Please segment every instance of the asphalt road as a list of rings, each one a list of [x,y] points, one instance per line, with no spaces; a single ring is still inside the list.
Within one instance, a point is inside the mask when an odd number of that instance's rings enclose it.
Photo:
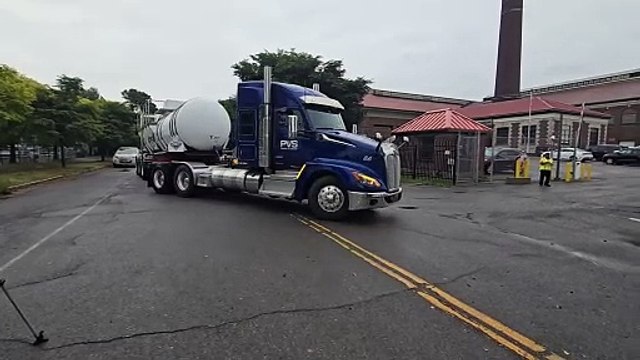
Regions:
[[[51,341],[38,348],[30,347],[28,332],[6,300],[0,298],[0,359],[517,359],[517,347],[533,357],[556,359],[640,359],[640,221],[640,193],[632,189],[640,183],[640,168],[600,167],[594,171],[594,181],[587,184],[556,184],[550,189],[528,186],[487,185],[452,189],[409,187],[401,206],[356,216],[347,223],[312,222],[303,207],[286,202],[214,192],[192,199],[156,195],[129,171],[109,169],[72,180],[46,184],[0,202],[0,277],[7,279],[7,288],[37,329],[44,329]]]

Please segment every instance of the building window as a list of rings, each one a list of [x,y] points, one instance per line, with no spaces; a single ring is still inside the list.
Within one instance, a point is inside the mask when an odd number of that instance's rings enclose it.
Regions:
[[[568,145],[572,144],[573,136],[573,129],[572,125],[568,124],[564,124],[562,128],[561,136],[562,144],[567,145]]]
[[[523,126],[521,131],[522,131],[521,143],[522,145],[526,145],[527,143],[531,144],[535,144],[536,142],[537,127],[536,125],[526,126],[527,125]]]
[[[495,144],[498,145],[508,145],[509,141],[509,128],[507,127],[501,127],[496,129],[496,135]]]
[[[589,131],[589,144],[590,146],[594,146],[599,144],[599,141],[600,129],[596,128],[590,128]]]
[[[638,111],[634,109],[627,109],[622,113],[621,120],[621,124],[625,125],[628,124],[635,124],[638,120]]]

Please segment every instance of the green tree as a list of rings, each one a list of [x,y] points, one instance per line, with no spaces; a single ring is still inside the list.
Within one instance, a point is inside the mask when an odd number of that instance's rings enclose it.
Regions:
[[[101,109],[100,118],[103,129],[96,138],[95,144],[103,162],[106,155],[111,153],[121,146],[127,145],[131,146],[137,144],[137,138],[135,122],[136,116],[126,104],[110,101],[103,100],[100,105]]]
[[[67,146],[74,146],[82,143],[87,144],[95,141],[104,128],[100,121],[100,106],[95,102],[100,100],[91,100],[83,97],[87,92],[83,86],[84,81],[80,78],[61,75],[57,79],[55,88],[39,93],[34,104],[34,110],[33,122],[39,129],[38,133],[47,137],[53,143],[55,159],[60,149],[60,158],[62,166],[66,166],[65,150]],[[97,93],[97,89],[88,93],[91,95]]]
[[[219,103],[224,107],[228,114],[233,124],[237,115],[237,108],[236,97],[232,96],[226,99],[220,100],[219,99]]]
[[[92,100],[97,100],[101,98],[101,96],[97,88],[93,87],[90,87],[84,91],[83,97]]]
[[[263,70],[265,66],[273,66],[273,79],[277,81],[296,84],[307,87],[312,87],[314,83],[319,83],[321,91],[328,96],[341,102],[345,108],[343,116],[348,126],[359,123],[362,118],[362,111],[361,100],[368,91],[371,80],[361,77],[350,79],[345,78],[346,71],[341,60],[333,60],[323,61],[323,57],[303,52],[298,52],[293,49],[288,51],[280,50],[273,52],[265,51],[254,55],[233,65],[234,75],[243,81],[254,80],[259,80],[263,78]]]
[[[10,145],[10,163],[16,163],[16,144],[20,142],[21,137],[25,134],[25,130],[28,128],[27,123],[28,118],[33,109],[31,105],[36,96],[36,92],[41,85],[32,79],[28,78],[6,65],[0,65],[0,144]]]
[[[157,109],[156,105],[151,101],[152,97],[145,92],[137,90],[138,89],[131,89],[123,90],[121,93],[122,97],[126,100],[127,104],[130,106],[131,110],[143,110],[147,113],[156,113]]]

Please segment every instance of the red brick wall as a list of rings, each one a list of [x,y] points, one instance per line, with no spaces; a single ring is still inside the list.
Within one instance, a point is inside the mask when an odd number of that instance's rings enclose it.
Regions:
[[[606,113],[611,114],[613,117],[608,127],[606,143],[617,143],[623,141],[633,141],[640,145],[640,114],[637,118],[635,124],[622,124],[621,121],[622,113],[628,109],[632,109],[640,112],[640,105],[635,105],[630,107],[626,106],[614,107],[607,107],[603,108],[599,107],[592,107],[592,109]]]

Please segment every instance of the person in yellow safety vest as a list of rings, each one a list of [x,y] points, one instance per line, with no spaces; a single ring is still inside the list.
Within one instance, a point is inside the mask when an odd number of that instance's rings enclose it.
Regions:
[[[540,159],[539,164],[540,175],[539,180],[539,185],[542,186],[551,187],[550,183],[552,168],[553,170],[553,160],[549,152],[545,152]]]

